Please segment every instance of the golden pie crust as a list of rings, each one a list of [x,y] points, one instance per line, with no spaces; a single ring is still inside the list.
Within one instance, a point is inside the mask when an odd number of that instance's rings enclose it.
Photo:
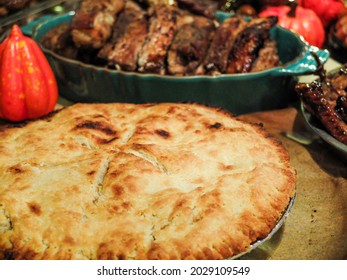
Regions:
[[[77,104],[58,111],[45,118],[22,124],[0,126],[0,259],[226,259],[246,251],[252,243],[267,236],[283,213],[295,192],[296,172],[291,168],[287,151],[278,141],[268,135],[261,126],[243,122],[221,110],[195,104]]]

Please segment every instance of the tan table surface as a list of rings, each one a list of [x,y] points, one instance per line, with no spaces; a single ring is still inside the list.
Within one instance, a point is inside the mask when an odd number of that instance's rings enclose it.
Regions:
[[[328,145],[318,138],[307,144],[301,144],[287,136],[294,134],[309,135],[310,130],[306,127],[301,114],[294,107],[270,112],[263,112],[240,116],[239,118],[250,122],[263,123],[267,131],[281,141],[290,153],[292,166],[297,170],[298,179],[295,202],[291,212],[287,218],[285,223],[275,235],[252,252],[242,257],[242,259],[251,259],[322,260],[330,260],[347,259],[347,162],[342,161],[331,149]]]

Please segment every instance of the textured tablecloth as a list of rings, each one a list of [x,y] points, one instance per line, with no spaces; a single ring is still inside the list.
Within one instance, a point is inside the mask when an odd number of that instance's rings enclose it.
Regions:
[[[310,129],[306,127],[301,113],[295,108],[289,108],[268,112],[263,112],[240,116],[239,118],[250,122],[263,123],[267,131],[281,141],[290,153],[292,166],[297,170],[298,178],[296,197],[292,210],[280,230],[269,240],[248,254],[241,259],[280,259],[293,260],[316,259],[330,260],[347,259],[347,164],[324,142],[317,138],[311,138]]]

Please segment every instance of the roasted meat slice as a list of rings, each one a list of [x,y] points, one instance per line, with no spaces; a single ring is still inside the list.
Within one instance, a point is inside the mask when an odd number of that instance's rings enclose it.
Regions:
[[[277,45],[276,41],[269,39],[267,39],[264,43],[264,45],[259,51],[258,57],[257,57],[252,66],[251,71],[252,72],[262,71],[268,69],[276,67],[280,65],[280,61],[277,49]]]
[[[9,10],[17,10],[22,9],[32,1],[28,0],[0,0],[0,5],[5,6]]]
[[[114,68],[119,68],[126,71],[135,71],[137,68],[137,60],[142,46],[147,34],[147,24],[146,13],[139,5],[132,1],[127,1],[123,12],[119,14],[114,30],[111,42],[106,44],[100,51],[98,55],[101,58],[107,60],[109,65]]]
[[[214,30],[214,25],[212,21],[204,17],[196,16],[194,22],[185,24],[177,31],[172,44],[168,53],[168,73],[172,75],[187,75],[194,74],[201,63],[202,63],[208,49]]]
[[[186,9],[198,15],[201,15],[212,19],[214,18],[218,8],[218,2],[213,0],[177,0],[178,6],[184,9]]]
[[[225,73],[227,67],[229,54],[233,46],[235,40],[240,31],[244,29],[247,23],[241,16],[236,16],[225,20],[216,30],[204,61],[204,65],[206,73],[214,75]]]
[[[103,0],[99,1],[91,0],[83,0],[77,10],[75,15],[72,20],[71,24],[72,30],[71,32],[73,40],[78,47],[93,48],[97,49],[102,47],[112,34],[112,28],[116,20],[117,14],[124,8],[125,0]]]
[[[339,96],[337,99],[335,108],[334,108],[335,110],[341,117],[344,122],[347,123],[347,97],[345,96]]]
[[[78,50],[75,46],[72,40],[70,33],[70,28],[69,24],[62,24],[50,30],[45,36],[44,36],[40,42],[44,47],[58,54],[68,58],[75,59],[76,59],[78,54]]]
[[[196,17],[197,16],[193,14],[186,10],[176,8],[175,10],[176,18],[176,30],[179,30],[183,25],[192,23],[195,19]]]
[[[338,96],[336,96],[336,98],[339,96],[346,96],[347,90],[347,64],[345,65],[343,65],[337,73],[330,78],[329,82],[332,87],[336,90]]]
[[[333,106],[336,112],[340,115],[343,120],[347,123],[347,65],[343,65],[339,70],[339,71],[327,79],[327,81],[322,89],[331,93],[327,97],[328,102]]]
[[[303,101],[306,109],[312,114],[317,117],[322,124],[327,130],[331,135],[341,142],[347,145],[347,124],[343,120],[340,115],[336,112],[334,107],[327,101],[326,96],[331,95],[327,92],[324,92],[322,84],[320,81],[316,81],[309,84],[301,83],[296,86],[296,90]]]
[[[277,17],[270,17],[268,18],[257,18],[250,21],[245,29],[240,33],[236,39],[232,49],[230,53],[229,61],[227,69],[227,73],[246,73],[251,71],[254,62],[258,56],[258,52],[263,46],[265,40],[269,38],[269,32],[272,27],[277,23]]]
[[[165,74],[165,69],[166,67],[165,62],[168,49],[172,42],[174,35],[176,31],[176,18],[173,6],[162,4],[153,7],[153,13],[150,18],[149,27],[149,31],[145,41],[142,48],[138,61],[138,71],[144,73],[152,73]]]
[[[171,5],[173,5],[174,4],[176,0],[137,0],[135,1],[141,5],[141,6],[146,7],[146,8],[151,7],[162,4]]]

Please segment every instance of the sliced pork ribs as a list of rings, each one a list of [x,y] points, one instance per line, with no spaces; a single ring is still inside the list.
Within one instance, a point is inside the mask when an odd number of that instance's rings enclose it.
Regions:
[[[341,142],[347,145],[347,95],[346,91],[347,79],[347,66],[343,66],[338,73],[336,73],[331,77],[327,77],[323,68],[318,66],[320,79],[312,82],[313,83],[299,83],[295,88],[301,99],[307,111],[309,111],[312,115],[316,117],[331,135]]]
[[[128,71],[137,71],[137,61],[144,41],[147,35],[147,22],[146,11],[141,8],[138,4],[132,1],[127,1],[124,9],[118,16],[113,32],[112,38],[99,52],[98,56],[106,61],[111,68]]]
[[[93,48],[97,49],[102,47],[111,36],[113,26],[116,20],[117,14],[124,8],[125,0],[102,0],[98,1],[92,0],[83,0],[77,10],[75,15],[72,20],[71,25],[71,33],[73,40],[77,47],[89,48]]]
[[[168,53],[168,72],[172,75],[190,75],[195,74],[204,59],[210,44],[211,38],[213,35],[215,27],[212,21],[205,17],[195,16],[192,22],[182,25],[175,36]]]
[[[227,73],[247,73],[251,71],[254,62],[258,56],[259,51],[263,46],[265,41],[269,38],[270,34],[270,30],[277,22],[277,17],[270,17],[268,18],[256,18],[250,21],[247,26],[244,30],[240,32],[236,40],[230,53],[228,66],[227,67]]]
[[[218,8],[218,2],[213,0],[177,0],[178,6],[191,12],[195,14],[200,15],[207,17],[211,19],[214,19]]]
[[[216,75],[226,72],[228,62],[228,58],[235,41],[238,35],[246,26],[247,22],[240,16],[236,16],[225,20],[216,30],[206,56],[204,60],[204,64],[205,70],[207,74]]]
[[[159,4],[152,7],[151,12],[149,23],[149,30],[144,43],[142,47],[138,61],[138,71],[142,73],[147,73],[166,74],[166,58],[167,52],[172,42],[174,35],[176,31],[176,15],[174,11],[174,7],[170,5],[163,4]]]

